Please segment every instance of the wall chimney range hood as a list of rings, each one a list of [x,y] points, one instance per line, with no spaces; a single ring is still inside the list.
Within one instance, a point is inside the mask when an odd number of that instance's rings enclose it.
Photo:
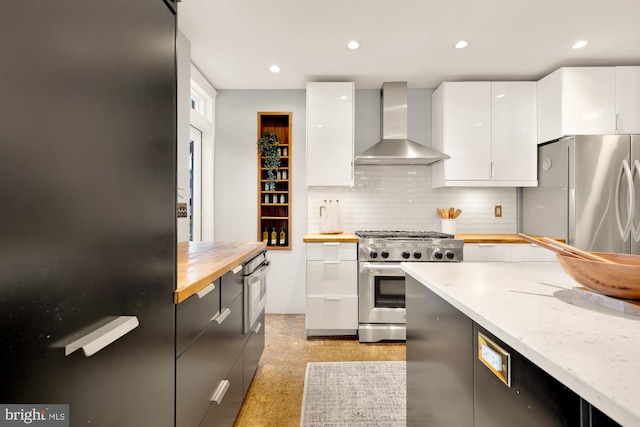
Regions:
[[[430,165],[450,158],[450,156],[408,139],[407,130],[407,82],[384,82],[382,88],[381,113],[381,128],[382,140],[355,157],[355,165]]]

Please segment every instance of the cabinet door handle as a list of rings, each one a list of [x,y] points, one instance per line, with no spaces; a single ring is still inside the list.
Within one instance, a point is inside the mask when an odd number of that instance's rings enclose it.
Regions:
[[[90,357],[107,346],[137,327],[139,322],[136,316],[121,316],[116,319],[75,341],[65,346],[65,357],[81,348],[86,357]]]
[[[227,317],[231,314],[231,312],[229,308],[224,308],[221,313],[214,319],[218,324],[222,324]]]
[[[324,242],[323,245],[326,246],[340,246],[340,242]]]
[[[229,270],[234,274],[240,273],[239,272],[243,269],[242,265],[239,265],[234,268],[235,269]]]
[[[253,331],[254,333],[258,333],[260,330],[262,326],[262,323],[260,322],[258,322],[254,328]]]
[[[222,401],[230,385],[230,384],[229,380],[222,380],[219,384],[216,390],[213,394],[211,400],[212,402],[216,402],[219,405]]]
[[[326,260],[325,259],[324,264],[339,264],[342,262],[338,260]]]
[[[329,301],[337,301],[341,300],[341,296],[326,296],[325,295],[324,300]]]
[[[478,246],[481,247],[492,247],[496,245],[492,243],[491,243],[479,243]]]
[[[204,298],[205,296],[214,290],[215,290],[215,282],[212,282],[212,283],[195,294],[198,296],[199,300],[200,299]]]

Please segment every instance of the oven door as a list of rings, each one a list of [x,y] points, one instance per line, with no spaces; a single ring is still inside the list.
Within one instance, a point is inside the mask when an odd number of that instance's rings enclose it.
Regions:
[[[254,324],[260,315],[266,304],[266,277],[267,273],[270,269],[270,261],[265,259],[263,263],[250,274],[244,277],[244,333],[248,333],[253,328]]]
[[[405,288],[405,274],[398,263],[379,263],[361,262],[359,266],[359,323],[381,323],[406,324]]]

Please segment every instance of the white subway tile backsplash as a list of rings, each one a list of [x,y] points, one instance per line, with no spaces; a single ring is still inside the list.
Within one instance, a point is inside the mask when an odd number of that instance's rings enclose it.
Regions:
[[[517,232],[516,192],[515,188],[431,188],[431,171],[429,167],[419,166],[376,165],[374,166],[356,166],[354,187],[312,187],[308,189],[308,232],[319,232],[321,227],[320,208],[326,200],[339,200],[342,227],[343,231],[370,230],[426,230],[441,231],[441,223],[436,211],[437,207],[454,207],[462,209],[462,213],[458,219],[456,228],[458,233],[513,233]],[[494,217],[494,205],[502,205],[502,217],[498,218]]]

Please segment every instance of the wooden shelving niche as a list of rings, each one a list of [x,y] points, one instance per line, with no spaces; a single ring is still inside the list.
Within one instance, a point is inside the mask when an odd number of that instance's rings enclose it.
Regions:
[[[267,233],[267,246],[269,250],[291,250],[292,202],[291,198],[292,192],[292,161],[292,112],[258,112],[258,140],[268,131],[275,133],[279,138],[280,161],[277,172],[277,181],[273,190],[269,188],[268,171],[258,149],[258,210],[259,214],[258,223],[258,240],[264,240],[264,233]],[[272,237],[274,230],[276,235],[275,242]],[[284,232],[284,239],[280,236]]]

